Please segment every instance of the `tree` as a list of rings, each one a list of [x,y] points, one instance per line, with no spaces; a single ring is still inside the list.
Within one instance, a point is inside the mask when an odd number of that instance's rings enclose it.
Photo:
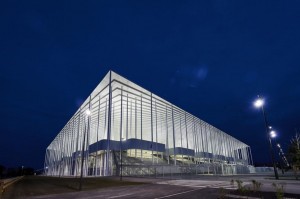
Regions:
[[[4,176],[5,168],[3,165],[0,165],[0,178],[2,178]]]
[[[293,137],[292,138],[290,141],[291,142],[288,150],[288,156],[290,160],[290,162],[292,166],[296,179],[298,180],[298,172],[300,169],[300,135],[296,132],[295,136]]]

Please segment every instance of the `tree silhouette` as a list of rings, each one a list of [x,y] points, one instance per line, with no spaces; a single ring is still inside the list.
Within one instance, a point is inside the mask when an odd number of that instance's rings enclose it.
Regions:
[[[4,175],[4,173],[6,168],[2,165],[0,165],[0,177],[1,179]]]
[[[290,141],[291,142],[288,150],[288,156],[290,160],[295,176],[298,181],[298,172],[300,168],[300,135],[296,132],[295,136],[293,137],[292,138]]]

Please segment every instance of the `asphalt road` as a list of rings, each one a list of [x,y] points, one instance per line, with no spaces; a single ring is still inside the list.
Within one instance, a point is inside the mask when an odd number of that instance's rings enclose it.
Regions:
[[[176,198],[190,198],[188,199],[199,198],[214,199],[220,196],[220,189],[205,188],[201,187],[202,188],[196,188],[184,186],[165,185],[157,184],[145,184],[147,185],[134,186],[118,187],[89,191],[77,192],[61,194],[47,195],[43,196],[31,197],[33,199],[57,199],[61,198],[68,199],[112,199],[116,198],[129,199],[137,198],[150,199]]]
[[[150,198],[162,199],[165,198],[185,198],[189,199],[198,198],[205,198],[210,199],[219,198],[223,196],[232,189],[236,189],[237,185],[232,185],[229,181],[238,179],[243,181],[243,186],[250,188],[252,188],[252,179],[262,183],[261,190],[269,192],[275,192],[272,183],[275,183],[284,185],[284,193],[300,194],[300,181],[288,179],[288,176],[279,180],[274,180],[272,176],[264,175],[247,175],[237,176],[198,176],[198,178],[190,179],[164,179],[124,177],[123,180],[124,184],[120,183],[119,178],[109,178],[112,179],[104,182],[105,178],[99,178],[101,185],[99,182],[89,185],[94,189],[85,189],[85,191],[79,191],[69,188],[70,182],[74,182],[74,178],[63,179],[65,178],[52,178],[44,182],[41,180],[27,178],[28,182],[25,180],[20,183],[15,185],[5,193],[10,193],[7,198],[36,199],[55,199],[59,198],[70,199],[93,199],[102,198],[107,199],[120,198],[124,199],[141,198],[145,199]],[[32,187],[35,187],[35,197],[33,193],[29,198],[28,191],[30,195]],[[119,182],[118,186],[105,186],[109,183],[115,185]],[[27,197],[23,195],[25,189]],[[147,184],[142,184],[138,182],[149,183]],[[48,193],[56,193],[50,195]],[[299,195],[295,198],[300,198]]]

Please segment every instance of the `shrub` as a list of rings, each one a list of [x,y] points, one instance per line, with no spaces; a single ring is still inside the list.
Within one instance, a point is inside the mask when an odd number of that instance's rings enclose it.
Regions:
[[[284,189],[283,184],[279,184],[281,185],[274,183],[272,183],[272,185],[275,189],[276,193],[276,198],[278,199],[282,199],[284,195]]]
[[[222,187],[221,186],[219,193],[219,197],[220,199],[224,199],[226,197],[227,191]]]
[[[231,179],[230,182],[231,185],[234,186],[234,179]]]
[[[238,186],[238,190],[242,190],[243,186],[242,184],[244,183],[240,180],[236,180],[237,186]]]
[[[262,190],[261,189],[262,183],[259,182],[255,180],[252,180],[253,190],[255,192]]]

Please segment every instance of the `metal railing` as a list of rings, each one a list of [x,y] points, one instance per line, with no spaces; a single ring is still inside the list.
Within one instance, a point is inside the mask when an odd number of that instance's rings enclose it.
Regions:
[[[124,176],[135,176],[144,177],[167,178],[172,178],[176,179],[181,178],[196,178],[200,175],[232,175],[244,173],[250,173],[248,166],[217,164],[195,164],[193,165],[123,165],[122,174]]]

